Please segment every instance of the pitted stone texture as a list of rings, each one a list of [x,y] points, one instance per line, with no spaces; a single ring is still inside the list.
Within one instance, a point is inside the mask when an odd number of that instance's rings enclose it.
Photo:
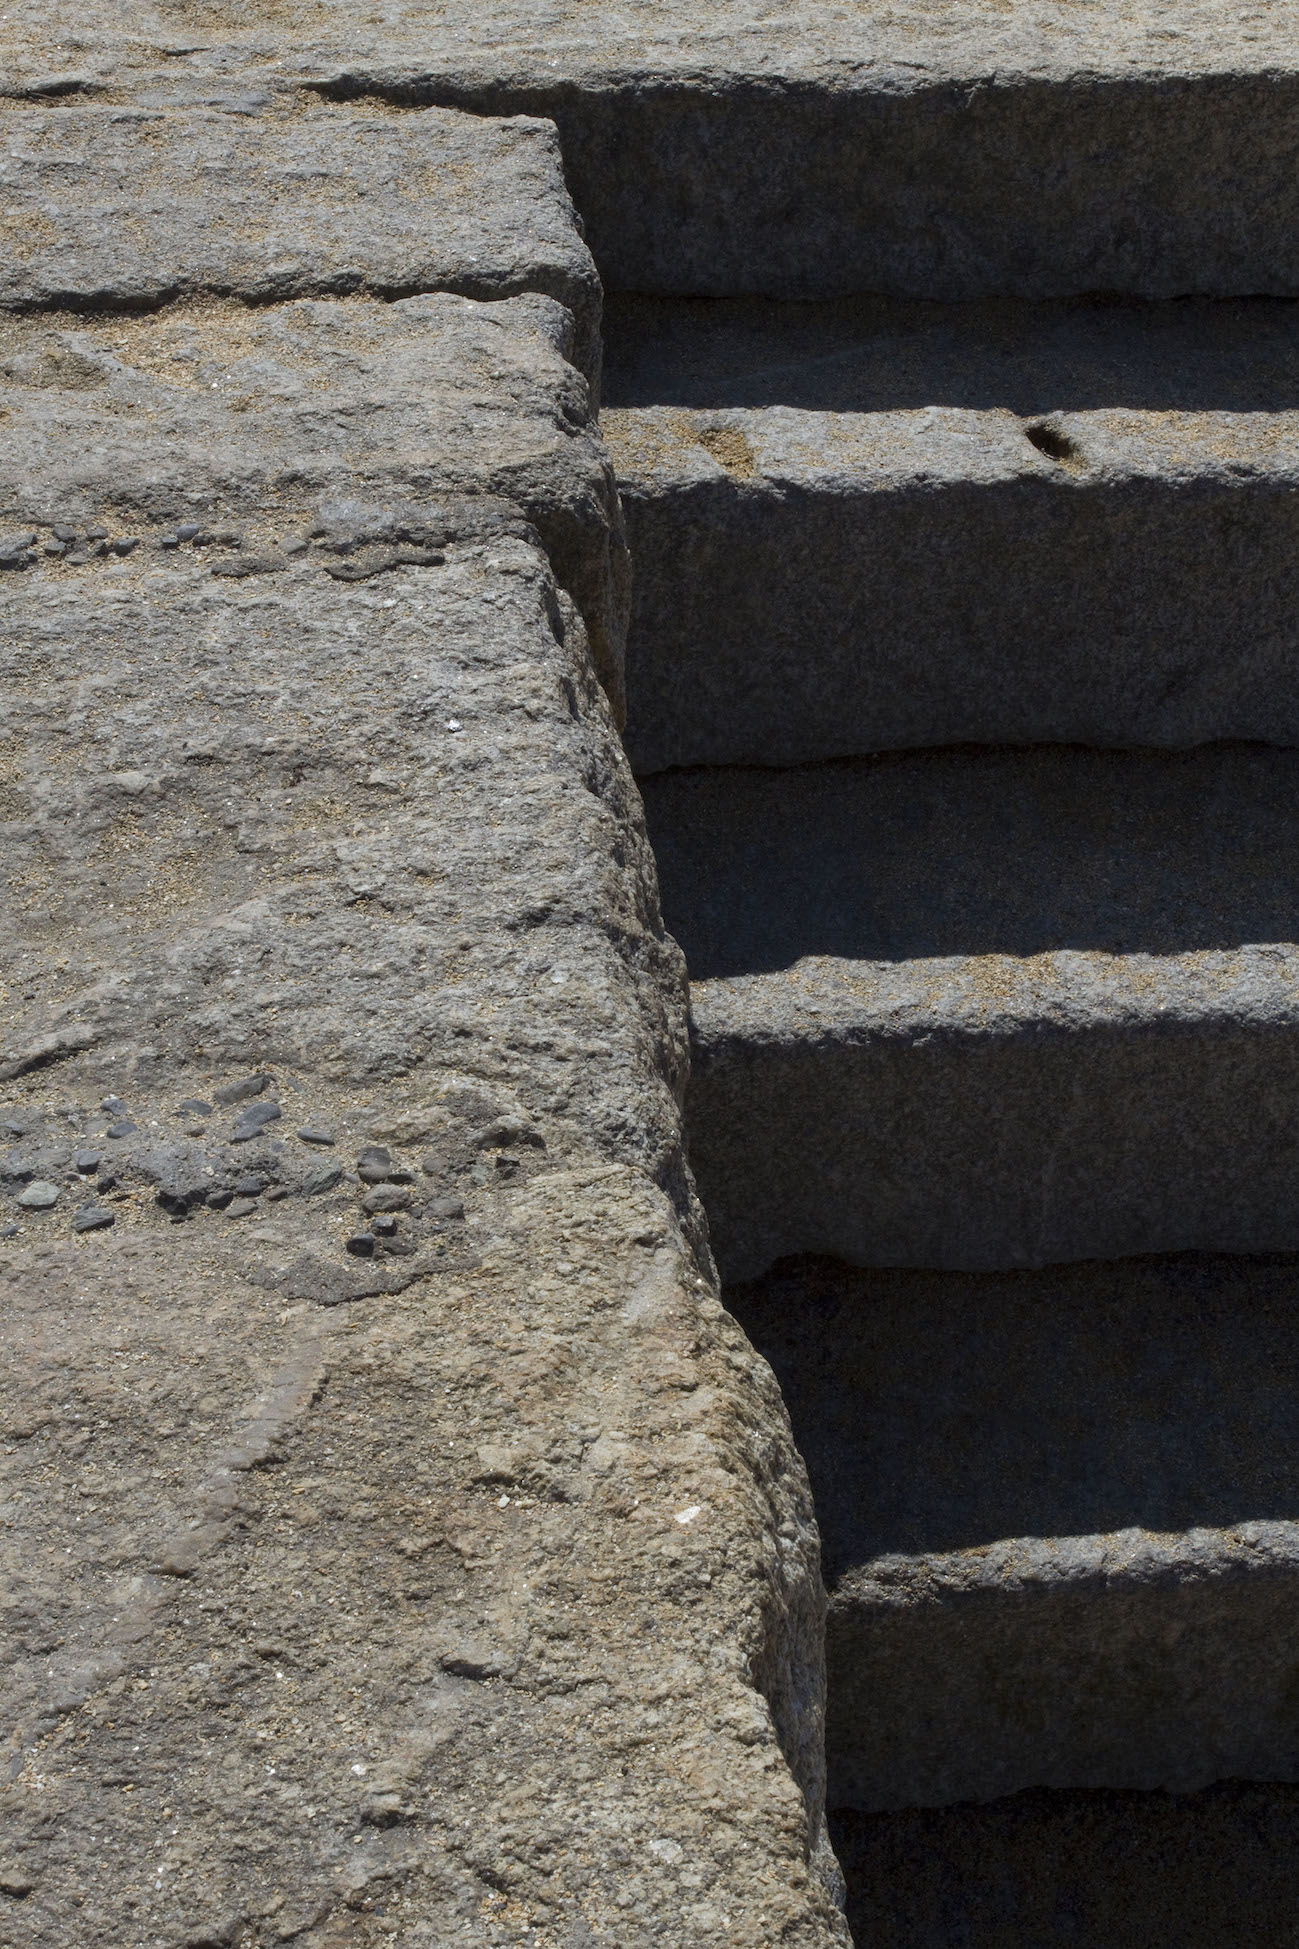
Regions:
[[[200,1097],[189,1063],[281,1064],[363,1088],[445,1064],[506,1082],[526,1076],[534,1110],[579,1122],[659,1176],[677,1171],[674,1096],[684,1073],[676,949],[662,935],[647,844],[635,835],[634,795],[611,723],[590,683],[583,630],[534,545],[504,528],[484,541],[452,544],[445,568],[395,568],[356,585],[333,582],[313,554],[275,575],[217,580],[190,554],[107,562],[80,580],[43,568],[0,584],[7,669],[2,693],[8,766],[5,865],[13,924],[4,943],[5,1063],[38,1067],[87,1047],[128,1067],[147,1043],[157,1084]]]
[[[10,1238],[14,1481],[6,1842],[30,1879],[23,1924],[42,1949],[78,1932],[133,1945],[145,1913],[183,1941],[251,1933],[332,1946],[353,1925],[432,1943],[481,1941],[498,1913],[552,1933],[615,1932],[628,1895],[643,1942],[716,1941],[771,1925],[810,1949],[845,1939],[819,1870],[823,1609],[811,1502],[774,1383],[710,1296],[677,1120],[684,1059],[682,968],[662,930],[640,810],[575,612],[522,523],[471,505],[440,566],[397,563],[359,583],[332,580],[318,553],[265,577],[213,578],[185,551],[108,560],[83,581],[42,565],[0,586],[6,629],[6,1023],[7,1116],[29,1166],[92,1144],[114,1161],[113,1228],[73,1237],[70,1198]],[[407,1196],[394,1233],[359,1260],[366,1145],[381,1145]],[[187,1195],[214,1152],[248,1174],[234,1203]],[[312,1186],[308,1117],[335,1135],[339,1178]],[[172,1202],[159,1202],[158,1149],[176,1153]],[[265,1119],[253,1143],[222,1152],[251,1112]],[[171,1142],[182,1105],[203,1134]],[[63,1507],[73,1458],[86,1495]]]
[[[832,1805],[878,1809],[992,1798],[1034,1786],[1190,1790],[1222,1777],[1295,1779],[1299,1770],[1299,1711],[1286,1615],[1299,1577],[1299,1478],[1292,1437],[1299,1262],[1185,1256],[992,1275],[852,1271],[828,1261],[791,1261],[768,1279],[727,1294],[734,1311],[776,1370],[812,1480],[830,1590],[828,1733]]]
[[[536,523],[559,578],[583,610],[602,678],[615,702],[620,698],[628,575],[621,519],[609,461],[589,424],[589,389],[576,369],[572,314],[550,297],[530,294],[492,304],[436,293],[389,304],[308,300],[272,307],[176,306],[157,316],[55,325],[45,320],[0,320],[0,403],[8,436],[0,472],[0,526],[43,525],[42,544],[58,525],[82,533],[99,522],[112,537],[128,526],[144,547],[175,543],[177,531],[197,524],[203,559],[218,570],[268,572],[285,566],[284,548],[303,539],[310,497],[375,506],[471,492],[506,499]]]
[[[819,1723],[790,1724],[818,1695],[823,1607],[810,1502],[772,1377],[696,1275],[667,1201],[631,1168],[573,1163],[474,1205],[469,1264],[427,1266],[409,1289],[322,1311],[292,1294],[294,1254],[321,1241],[293,1217],[96,1236],[39,1253],[7,1245],[0,1273],[11,1340],[0,1381],[5,1480],[3,1869],[23,1890],[18,1941],[45,1949],[74,1940],[277,1941],[478,1945],[529,1931],[537,1942],[729,1943],[775,1935],[803,1949],[847,1944],[842,1919],[807,1866],[809,1815],[778,1744],[819,1765]],[[753,1682],[774,1665],[803,1690],[765,1701]],[[324,1090],[330,1112],[347,1112],[347,1094]]]
[[[1294,293],[1299,287],[1295,175],[1296,64],[1292,24],[1279,0],[1242,12],[1220,0],[1151,0],[1078,9],[1070,4],[761,8],[740,0],[686,21],[671,4],[446,6],[434,16],[417,0],[366,17],[340,2],[205,8],[201,26],[183,34],[169,11],[91,3],[39,8],[27,0],[10,13],[6,91],[38,101],[76,86],[161,102],[185,90],[247,113],[296,78],[330,95],[553,117],[562,137],[567,174],[607,286],[615,290],[818,297],[873,290],[943,299],[1117,291],[1147,295]]]
[[[789,771],[681,772],[645,782],[668,925],[684,945],[692,976],[692,1071],[688,1112],[690,1154],[724,1275],[751,1278],[784,1254],[814,1250],[860,1264],[990,1268],[1181,1249],[1295,1250],[1299,1039],[1299,841],[1294,810],[1299,761],[1289,752],[1226,746],[1187,754],[1110,754],[1073,751],[931,753]]]
[[[409,116],[318,107],[305,113],[267,96],[245,113],[213,107],[11,107],[0,119],[0,304],[8,308],[144,309],[182,297],[231,296],[257,302],[367,292],[390,298],[439,289],[492,300],[537,290],[559,299],[577,320],[581,363],[596,377],[600,294],[594,266],[577,230],[552,126],[534,119],[489,120],[434,109]]]
[[[1179,746],[1228,736],[1299,742],[1299,694],[1293,681],[1299,607],[1299,423],[1293,306],[919,308],[878,304],[839,307],[627,306],[610,398],[629,401],[601,417],[617,468],[636,573],[628,658],[628,745],[638,771],[701,763],[795,763],[827,756],[970,741]]]

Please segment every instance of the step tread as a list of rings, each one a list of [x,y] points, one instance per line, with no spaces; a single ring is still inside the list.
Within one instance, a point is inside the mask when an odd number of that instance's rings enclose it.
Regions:
[[[592,374],[600,298],[595,268],[575,225],[553,128],[540,121],[495,122],[434,108],[407,115],[268,102],[260,113],[201,106],[8,106],[0,116],[4,224],[0,232],[0,306],[19,309],[95,306],[121,309],[216,293],[257,301],[368,291],[387,297],[446,288],[485,298],[538,289],[561,299],[577,316]]]
[[[1084,301],[1033,304],[1006,299],[957,306],[874,297],[802,305],[755,299],[671,300],[614,296],[606,304],[603,397],[607,409],[674,407],[698,410],[784,406],[833,413],[885,413],[932,407],[1009,410],[1028,418],[1056,412],[1121,408],[1142,412],[1285,412],[1299,403],[1299,309],[1292,300],[1188,300],[1174,304]]]
[[[1294,680],[1299,586],[1299,336],[1293,304],[984,306],[665,304],[616,305],[607,397],[619,402],[667,393],[669,403],[609,405],[600,421],[617,469],[635,566],[628,654],[628,748],[639,772],[702,764],[794,764],[848,754],[968,742],[1183,746],[1229,737],[1299,743],[1299,689]]]
[[[1299,1249],[1299,886],[1296,882],[1299,753],[1231,745],[1176,755],[1054,749],[925,753],[786,771],[698,771],[644,781],[668,925],[683,944],[692,973],[691,1156],[725,1277],[747,1278],[788,1252],[825,1252],[859,1264],[986,1269],[1184,1249],[1254,1251]]]
[[[832,1801],[871,1808],[988,1798],[1034,1786],[1196,1789],[1224,1776],[1295,1778],[1299,1719],[1286,1621],[1299,1587],[1299,1480],[1293,1436],[1299,1262],[1180,1257],[984,1278],[852,1271],[820,1262],[794,1264],[729,1298],[760,1349],[773,1362],[813,1483],[830,1587],[828,1744]]]

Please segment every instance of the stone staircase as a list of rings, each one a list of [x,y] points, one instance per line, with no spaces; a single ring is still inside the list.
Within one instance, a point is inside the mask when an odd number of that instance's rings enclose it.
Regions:
[[[15,0],[0,75],[0,586],[4,977],[3,1729],[0,1931],[6,1945],[497,1949],[827,1949],[846,1940],[837,1847],[857,1949],[1299,1944],[1289,1860],[1299,1828],[1297,898],[1299,487],[1299,63],[1290,11],[1257,3],[952,0],[939,11],[551,6],[285,0],[272,8]]]
[[[816,1494],[828,1591],[828,1789],[858,1943],[1122,1943],[1173,1926],[1153,1867],[1125,1909],[1112,1880],[1116,1823],[1157,1858],[1207,1898],[1177,1923],[1178,1941],[1289,1941],[1279,1907],[1254,1890],[1229,1938],[1210,1890],[1260,1821],[1288,1835],[1299,1763],[1294,1616],[1299,1549],[1294,1303],[1299,1294],[1299,834],[1298,830],[1299,311],[1231,214],[1295,143],[1289,122],[1215,187],[1202,250],[1150,206],[1182,107],[1118,83],[1128,160],[1150,134],[1149,174],[1114,194],[1115,150],[1074,153],[1081,97],[1057,90],[1059,147],[1038,206],[982,174],[998,105],[964,126],[969,182],[916,174],[879,191],[880,254],[851,294],[824,259],[749,287],[698,278],[674,299],[663,276],[608,302],[601,428],[614,457],[634,569],[626,739],[646,805],[667,917],[691,968],[690,1153],[730,1303],[779,1376]],[[1112,218],[1104,276],[1063,224],[1064,206]],[[897,1875],[908,1846],[934,1852],[933,1888]],[[1016,139],[1049,141],[1023,97]],[[915,250],[894,249],[905,210],[916,219]],[[961,230],[964,254],[934,243],[943,222]],[[933,134],[913,97],[908,141]],[[905,113],[876,104],[898,143]]]

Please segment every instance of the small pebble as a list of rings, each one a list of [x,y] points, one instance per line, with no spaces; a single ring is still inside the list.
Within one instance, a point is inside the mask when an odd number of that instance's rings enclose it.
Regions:
[[[223,1087],[214,1093],[215,1104],[227,1106],[261,1095],[273,1080],[268,1073],[260,1073]]]
[[[454,1197],[444,1197],[431,1200],[425,1206],[425,1215],[433,1220],[444,1221],[460,1220],[464,1218],[466,1208],[461,1200]]]
[[[103,1171],[96,1180],[96,1190],[101,1194],[105,1194],[115,1189],[118,1183],[116,1175],[110,1171]]]
[[[201,1099],[186,1099],[178,1105],[178,1114],[196,1117],[205,1117],[212,1113],[213,1105]]]
[[[20,1206],[27,1209],[40,1210],[52,1208],[58,1201],[60,1194],[60,1188],[47,1180],[36,1179],[20,1193],[17,1201]]]
[[[175,531],[178,541],[182,543],[192,541],[199,532],[199,523],[184,523],[178,525]]]
[[[4,1128],[10,1135],[21,1136],[27,1133],[29,1127],[26,1120],[15,1117],[11,1117],[5,1121]]]
[[[179,537],[175,534],[164,534],[158,538],[158,546],[164,550],[175,550],[179,545]]]
[[[12,1223],[0,1229],[0,1239],[7,1239],[18,1235],[20,1230],[19,1224]]]
[[[65,554],[65,544],[56,540],[45,543],[43,552],[47,557],[60,558]]]
[[[376,1241],[372,1233],[364,1232],[349,1237],[346,1243],[346,1249],[350,1254],[360,1257],[369,1257],[374,1255],[376,1248]]]
[[[278,1184],[270,1187],[265,1194],[267,1202],[278,1202],[287,1198],[290,1194],[289,1187]]]
[[[107,1228],[115,1225],[115,1214],[101,1206],[90,1204],[79,1209],[73,1219],[74,1232],[81,1233]]]
[[[132,553],[139,545],[138,538],[134,537],[118,538],[110,544],[112,551],[120,557],[124,557]]]
[[[235,1195],[239,1197],[255,1197],[260,1195],[265,1188],[265,1181],[261,1176],[250,1174],[240,1179],[235,1186]]]
[[[127,1105],[121,1098],[114,1095],[108,1095],[101,1099],[100,1108],[112,1115],[119,1115],[127,1112]]]
[[[91,525],[85,532],[85,540],[96,542],[106,540],[108,531],[101,525]]]
[[[385,1240],[394,1236],[398,1229],[398,1221],[394,1214],[380,1214],[374,1218],[371,1228],[373,1235]]]
[[[54,538],[61,543],[71,543],[77,539],[77,531],[74,527],[64,524],[54,524],[52,531]]]
[[[380,1184],[386,1181],[392,1167],[392,1160],[389,1151],[382,1146],[372,1145],[364,1148],[359,1152],[357,1165],[358,1174],[364,1183]]]
[[[89,553],[83,549],[78,549],[68,553],[64,559],[67,564],[73,566],[82,566],[87,564],[91,558]]]
[[[399,1187],[379,1184],[366,1193],[362,1201],[364,1209],[369,1213],[401,1211],[409,1207],[411,1200],[409,1191]]]
[[[249,1214],[257,1209],[256,1201],[248,1197],[235,1197],[226,1208],[226,1215],[233,1218],[241,1217]]]
[[[280,1119],[282,1113],[279,1104],[272,1102],[252,1105],[241,1111],[236,1119],[231,1139],[233,1143],[249,1142],[259,1136],[267,1126]]]
[[[308,1126],[298,1130],[297,1135],[303,1141],[310,1144],[324,1146],[333,1146],[336,1140],[332,1134],[316,1127]]]
[[[111,1139],[123,1139],[137,1130],[138,1126],[128,1118],[123,1118],[110,1125],[106,1133],[107,1137]]]
[[[215,1210],[224,1210],[232,1203],[233,1193],[228,1189],[217,1189],[209,1192],[206,1201],[208,1206]]]
[[[340,1166],[330,1166],[316,1172],[307,1178],[304,1188],[307,1195],[311,1196],[323,1194],[333,1189],[342,1181],[342,1171]]]
[[[89,1150],[81,1150],[76,1152],[73,1160],[76,1171],[83,1174],[92,1174],[98,1170],[101,1162],[100,1153]]]

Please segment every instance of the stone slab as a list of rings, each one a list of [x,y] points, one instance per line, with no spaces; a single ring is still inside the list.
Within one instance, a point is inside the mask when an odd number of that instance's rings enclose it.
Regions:
[[[829,1590],[827,1735],[832,1805],[873,1810],[990,1799],[1035,1787],[1193,1790],[1221,1778],[1299,1778],[1299,1716],[1289,1615],[1299,1571],[1299,1474],[1294,1463],[1299,1261],[1184,1256],[994,1275],[854,1271],[826,1260],[794,1260],[755,1286],[729,1289],[728,1302],[777,1373],[813,1483]]]
[[[1226,737],[1299,739],[1299,695],[1293,683],[1299,591],[1299,367],[1292,305],[911,307],[877,302],[821,308],[759,305],[625,306],[613,318],[611,384],[601,425],[616,462],[636,572],[630,640],[628,746],[639,771],[710,762],[783,764],[862,752],[960,742],[1065,742],[1173,746]]]
[[[750,1278],[787,1253],[814,1251],[862,1264],[981,1269],[1184,1249],[1295,1250],[1299,970],[1294,755],[1265,748],[1220,747],[1184,754],[1067,751],[926,753],[802,769],[681,772],[643,782],[668,924],[685,948],[692,977],[691,1157],[724,1276]]]
[[[574,314],[583,369],[596,381],[601,288],[577,229],[553,127],[537,119],[493,120],[434,109],[411,115],[303,105],[265,93],[221,106],[62,105],[9,104],[0,121],[0,307],[143,310],[183,297],[230,296],[256,303],[363,292],[392,299],[440,289],[491,300],[536,290],[556,298]]]
[[[337,5],[293,10],[311,52],[302,67],[333,93],[552,115],[560,128],[570,179],[607,286],[614,290],[813,298],[871,289],[948,300],[1007,293],[1036,297],[1114,289],[1159,296],[1299,290],[1294,220],[1297,85],[1292,35],[1278,6],[1255,7],[1246,18],[1222,4],[1065,5],[758,9],[747,0],[686,20],[670,5],[456,8],[434,21],[412,0],[367,29]]]
[[[1278,0],[1239,10],[1220,0],[1130,0],[1080,10],[1070,4],[909,6],[763,8],[738,0],[687,20],[665,0],[611,6],[514,4],[430,10],[412,0],[367,17],[337,1],[212,9],[184,31],[166,8],[24,3],[13,10],[3,89],[38,102],[72,89],[163,99],[186,88],[237,106],[297,79],[329,96],[553,118],[561,133],[568,176],[607,286],[618,290],[811,298],[868,290],[952,300],[1007,293],[1036,297],[1116,290],[1154,297],[1299,291],[1295,217],[1296,73],[1292,25]]]
[[[209,566],[260,558],[268,572],[305,539],[304,508],[321,499],[362,508],[477,494],[506,502],[529,518],[546,544],[555,572],[583,613],[602,678],[616,703],[621,695],[628,573],[621,519],[610,465],[590,423],[590,391],[577,369],[573,316],[554,299],[534,292],[490,304],[438,292],[385,304],[361,298],[266,306],[178,304],[143,318],[0,320],[0,400],[7,436],[0,472],[0,527],[46,546],[53,526],[107,525],[110,538],[128,533],[153,553],[186,525],[207,536],[243,534],[243,547],[199,543]]]
[[[272,574],[215,578],[188,549],[35,566],[0,579],[4,777],[4,1286],[4,1886],[26,1943],[289,1940],[321,1949],[396,1929],[410,1943],[483,1943],[505,1928],[556,1940],[609,1935],[719,1943],[772,1926],[809,1949],[845,1939],[813,1854],[821,1802],[821,1599],[810,1503],[773,1382],[713,1297],[678,1136],[684,1050],[678,958],[662,933],[639,809],[577,615],[522,518],[470,501],[434,549],[372,534],[362,580],[328,574],[356,561],[355,535],[322,524],[319,547]],[[53,1175],[60,1197],[44,1212],[20,1206],[22,1184]],[[110,1228],[78,1234],[74,1213],[89,1195],[114,1215]],[[375,1168],[397,1231],[377,1238]]]

